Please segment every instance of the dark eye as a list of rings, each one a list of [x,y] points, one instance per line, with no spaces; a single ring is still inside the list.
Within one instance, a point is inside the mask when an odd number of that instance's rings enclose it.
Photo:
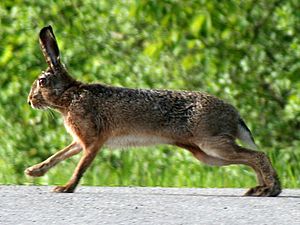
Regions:
[[[45,86],[47,81],[46,78],[39,78],[38,82],[39,86],[43,87],[44,86]]]

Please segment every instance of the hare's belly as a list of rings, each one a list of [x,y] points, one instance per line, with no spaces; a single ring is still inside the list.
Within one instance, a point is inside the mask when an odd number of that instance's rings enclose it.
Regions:
[[[163,137],[156,136],[136,135],[125,135],[121,136],[112,137],[104,144],[107,146],[113,148],[121,148],[132,147],[145,146],[161,144],[171,144],[172,142],[171,140]]]

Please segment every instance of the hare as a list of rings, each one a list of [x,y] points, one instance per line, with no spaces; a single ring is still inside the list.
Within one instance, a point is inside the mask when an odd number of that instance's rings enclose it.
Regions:
[[[26,175],[35,177],[44,175],[48,170],[60,162],[84,150],[83,154],[71,178],[66,185],[54,187],[53,192],[74,192],[75,189],[84,173],[90,165],[102,146],[117,147],[144,146],[158,144],[167,144],[180,147],[189,151],[199,160],[207,164],[219,166],[234,164],[242,164],[252,167],[256,174],[259,185],[246,192],[245,196],[276,196],[280,194],[281,188],[277,174],[265,153],[252,150],[256,147],[250,131],[235,108],[231,105],[211,95],[199,92],[183,91],[155,90],[134,89],[110,86],[102,84],[85,84],[76,80],[70,76],[60,59],[59,49],[51,26],[47,26],[40,31],[39,38],[41,48],[48,66],[47,70],[40,75],[33,83],[28,98],[28,102],[34,109],[42,109],[51,108],[60,112],[64,119],[64,125],[73,138],[73,142],[69,145],[44,161],[25,170]],[[242,140],[249,148],[242,147],[235,143],[236,138]]]

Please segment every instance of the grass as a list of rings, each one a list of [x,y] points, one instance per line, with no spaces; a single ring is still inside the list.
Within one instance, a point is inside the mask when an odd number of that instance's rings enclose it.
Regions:
[[[166,145],[143,148],[130,148],[127,150],[111,150],[104,148],[98,155],[90,168],[88,169],[81,182],[82,185],[108,186],[151,186],[174,187],[250,187],[256,185],[255,173],[249,167],[237,165],[218,167],[206,166],[193,157],[188,151]],[[62,124],[62,119],[55,114],[31,110],[27,110],[31,114],[23,116],[33,117],[26,126],[28,129],[23,129],[23,124],[17,123],[12,126],[0,117],[1,122],[8,128],[5,130],[1,130],[0,143],[3,149],[0,153],[0,184],[23,184],[46,185],[61,185],[67,182],[76,166],[80,158],[80,154],[61,163],[52,169],[45,176],[38,178],[34,178],[26,177],[23,173],[24,169],[39,162],[48,157],[71,142],[71,138],[66,132]],[[284,150],[278,149],[264,149],[268,154],[274,166],[278,172],[284,187],[293,188],[299,188],[300,182],[298,171],[300,171],[299,156],[293,149],[288,147]],[[29,126],[32,122],[36,126]]]
[[[111,186],[152,186],[175,187],[248,187],[256,185],[255,173],[248,167],[238,165],[219,167],[213,167],[204,165],[196,159],[186,150],[165,145],[142,148],[130,148],[127,150],[111,150],[104,148],[98,155],[93,163],[84,176],[81,182],[82,185]],[[32,110],[26,110],[30,114],[22,116],[32,117],[27,124],[15,123],[13,126],[6,122],[4,118],[0,116],[0,121],[7,129],[2,129],[0,135],[0,143],[2,147],[0,154],[0,184],[24,184],[47,185],[61,185],[67,182],[80,158],[80,154],[61,163],[49,171],[45,176],[38,178],[32,178],[26,177],[23,173],[24,169],[39,162],[48,157],[71,142],[71,138],[66,132],[62,124],[61,118],[54,114]],[[298,171],[300,171],[299,154],[291,147],[287,147],[283,149],[279,148],[262,148],[268,154],[281,179],[283,186],[290,188],[300,188],[300,179]],[[34,126],[29,125],[34,122]],[[22,128],[26,126],[27,129]]]
[[[231,166],[218,167],[214,167],[203,165],[188,152],[182,149],[164,146],[145,148],[141,149],[139,148],[128,150],[112,150],[104,149],[100,153],[84,176],[81,182],[82,185],[109,186],[151,186],[174,187],[250,187],[256,185],[255,176],[254,172],[248,167],[235,165]],[[0,163],[0,171],[7,171],[0,176],[0,183],[11,184],[17,183],[22,184],[47,185],[63,185],[71,176],[76,164],[79,160],[79,155],[63,162],[48,172],[45,176],[38,178],[27,178],[21,174],[17,174],[12,164]],[[293,167],[274,162],[274,164],[279,173],[285,187],[294,188],[299,187],[299,180],[294,171]],[[29,166],[24,163],[24,167]]]
[[[43,177],[35,179],[24,177],[24,169],[45,159],[72,141],[63,127],[61,118],[54,114],[33,110],[25,102],[32,83],[37,76],[46,67],[38,42],[38,32],[45,25],[52,24],[55,32],[62,55],[62,59],[73,76],[83,82],[99,82],[119,86],[138,88],[174,89],[205,91],[220,97],[236,106],[252,131],[262,151],[268,154],[281,179],[283,186],[287,188],[300,188],[300,75],[299,53],[300,49],[299,28],[299,3],[294,0],[268,2],[260,4],[244,3],[237,1],[123,1],[67,1],[53,1],[51,5],[47,0],[33,1],[11,1],[7,0],[0,3],[0,107],[0,184],[64,184],[70,177],[80,157],[79,155],[58,165]],[[127,151],[111,151],[103,149],[85,175],[81,185],[128,186],[225,187],[247,187],[256,185],[254,172],[247,167],[241,166],[211,167],[201,164],[186,151],[168,146],[157,146],[146,148],[131,149]]]

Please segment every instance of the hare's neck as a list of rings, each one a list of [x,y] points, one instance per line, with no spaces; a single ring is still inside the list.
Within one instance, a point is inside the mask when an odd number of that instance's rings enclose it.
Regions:
[[[70,105],[74,99],[78,94],[78,89],[82,84],[83,83],[74,80],[74,83],[63,92],[51,105],[51,107],[59,112],[64,115],[66,115],[68,111]]]

